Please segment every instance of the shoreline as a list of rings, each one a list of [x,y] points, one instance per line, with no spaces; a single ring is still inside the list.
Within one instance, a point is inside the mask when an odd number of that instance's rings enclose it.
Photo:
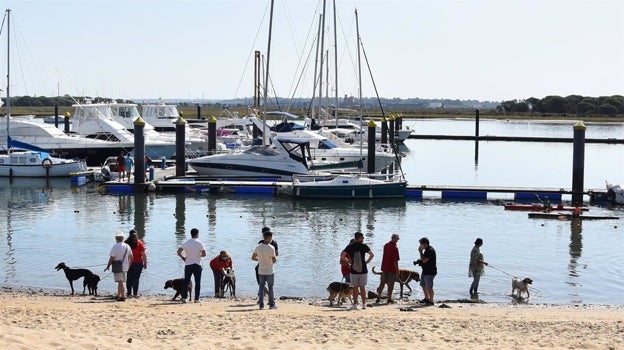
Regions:
[[[206,296],[199,304],[171,301],[171,295],[147,295],[117,303],[108,292],[97,297],[57,293],[32,288],[19,290],[4,286],[0,290],[0,325],[3,330],[0,336],[0,347],[9,349],[80,349],[157,348],[180,349],[192,346],[207,349],[219,348],[232,349],[342,349],[355,346],[365,349],[412,349],[423,341],[428,349],[569,349],[573,348],[624,349],[624,306],[596,305],[554,305],[467,303],[438,303],[434,306],[420,307],[413,302],[398,301],[395,305],[372,304],[365,310],[350,310],[346,307],[330,307],[326,298],[310,298],[277,300],[278,310],[259,310],[254,297],[216,299]]]

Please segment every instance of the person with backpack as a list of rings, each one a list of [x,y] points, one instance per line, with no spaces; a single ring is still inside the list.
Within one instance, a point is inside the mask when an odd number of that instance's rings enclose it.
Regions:
[[[363,243],[364,235],[359,231],[354,234],[354,243],[345,247],[341,254],[341,260],[349,263],[350,269],[350,274],[351,284],[354,288],[353,291],[353,303],[351,307],[352,311],[357,309],[357,298],[359,293],[361,295],[362,305],[362,310],[366,310],[366,288],[368,271],[367,269],[367,265],[374,258],[374,254],[368,245]],[[351,262],[349,262],[347,256],[351,256]],[[364,257],[368,254],[367,258]]]

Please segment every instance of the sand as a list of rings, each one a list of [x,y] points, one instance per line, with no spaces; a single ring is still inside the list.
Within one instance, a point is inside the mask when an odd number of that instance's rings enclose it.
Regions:
[[[255,298],[224,299],[204,298],[200,304],[170,301],[171,295],[142,296],[117,303],[110,294],[97,296],[69,295],[65,292],[4,287],[0,292],[0,349],[285,349],[541,349],[624,349],[624,306],[594,306],[534,305],[530,303],[480,304],[441,302],[429,307],[420,307],[413,301],[400,301],[394,305],[369,306],[366,310],[349,310],[345,307],[330,307],[326,299],[278,300],[278,310],[258,310]]]

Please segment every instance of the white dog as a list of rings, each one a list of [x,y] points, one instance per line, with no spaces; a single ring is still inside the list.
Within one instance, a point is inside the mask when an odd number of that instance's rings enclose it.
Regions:
[[[523,293],[524,291],[527,295],[527,300],[530,296],[528,286],[530,283],[531,285],[533,281],[529,278],[527,277],[521,280],[514,278],[512,280],[512,290],[511,295],[513,296],[517,296],[517,298],[521,298],[522,291]],[[517,295],[513,294],[517,290]]]

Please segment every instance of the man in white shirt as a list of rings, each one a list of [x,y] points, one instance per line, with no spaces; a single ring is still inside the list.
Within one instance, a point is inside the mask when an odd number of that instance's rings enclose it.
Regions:
[[[275,248],[271,245],[272,237],[272,231],[267,231],[263,233],[264,241],[257,246],[254,251],[251,258],[254,261],[258,261],[259,289],[258,295],[259,297],[259,308],[260,310],[264,309],[264,287],[266,283],[268,285],[269,303],[270,309],[276,309],[277,307],[275,303],[273,286],[274,282],[274,271],[273,267],[276,261],[276,253]]]
[[[198,239],[199,231],[196,227],[191,230],[191,238],[184,242],[177,251],[177,255],[185,262],[184,278],[184,282],[182,290],[182,302],[185,303],[187,296],[189,283],[192,275],[193,275],[195,283],[195,295],[194,302],[199,304],[199,298],[201,286],[202,264],[202,257],[206,257],[206,252],[203,243]]]
[[[108,271],[114,261],[122,261],[122,272],[114,272],[114,281],[118,283],[118,289],[116,299],[118,301],[125,301],[125,288],[124,284],[127,277],[126,275],[133,257],[132,250],[128,244],[124,243],[124,233],[121,231],[117,231],[115,235],[116,244],[110,250],[108,263],[104,271]]]

